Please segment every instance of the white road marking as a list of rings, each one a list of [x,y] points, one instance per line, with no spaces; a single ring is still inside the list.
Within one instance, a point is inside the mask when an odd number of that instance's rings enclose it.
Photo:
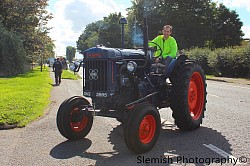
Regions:
[[[237,161],[236,165],[237,164],[239,164],[241,163],[237,160],[239,159],[226,152],[215,146],[211,144],[207,145],[208,144],[203,144],[204,146],[215,152],[225,158],[229,158],[235,161]]]
[[[216,95],[211,94],[207,94],[210,96],[217,97],[221,97]]]
[[[223,84],[223,86],[228,86],[236,88],[241,88],[250,90],[250,87],[242,86],[232,85],[230,85],[234,83],[232,83],[230,84]],[[215,84],[213,85],[221,84],[223,83],[211,83],[211,82],[208,84]]]

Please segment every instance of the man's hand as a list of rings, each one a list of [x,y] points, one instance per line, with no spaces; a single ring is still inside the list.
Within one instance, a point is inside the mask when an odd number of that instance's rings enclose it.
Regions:
[[[162,57],[158,57],[155,59],[155,63],[159,63],[162,59]]]

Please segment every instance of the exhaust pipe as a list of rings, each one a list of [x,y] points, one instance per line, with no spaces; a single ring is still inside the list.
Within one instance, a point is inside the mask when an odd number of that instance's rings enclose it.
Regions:
[[[148,53],[148,30],[147,19],[145,16],[144,21],[143,36],[143,49],[146,59],[145,64],[142,65],[144,66],[138,66],[138,68],[145,68],[148,64],[150,59],[150,55]]]
[[[144,41],[143,47],[145,54],[145,56],[147,56],[148,48],[148,30],[147,17],[144,18],[144,23],[143,38],[143,43]]]

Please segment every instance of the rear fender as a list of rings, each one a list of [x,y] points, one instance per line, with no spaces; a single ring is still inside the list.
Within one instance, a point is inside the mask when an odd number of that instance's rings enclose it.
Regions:
[[[174,69],[175,71],[177,67],[178,68],[184,65],[188,59],[189,58],[185,55],[181,55],[179,56],[175,59],[172,60],[169,66],[168,70],[172,72],[170,72],[171,74]]]

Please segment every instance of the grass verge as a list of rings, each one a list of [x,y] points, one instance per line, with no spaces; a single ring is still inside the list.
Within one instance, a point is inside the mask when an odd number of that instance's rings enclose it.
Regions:
[[[52,88],[52,80],[49,75],[49,69],[47,66],[41,73],[39,67],[25,74],[22,74],[18,76],[9,78],[0,78],[0,125],[13,124],[22,127],[26,125],[33,120],[44,114],[44,109],[48,106],[49,102],[50,92]]]
[[[81,79],[81,78],[78,74],[74,74],[72,71],[68,70],[63,70],[62,75],[62,79],[73,79],[74,80]]]
[[[213,75],[206,75],[206,79],[210,79],[216,77]]]

